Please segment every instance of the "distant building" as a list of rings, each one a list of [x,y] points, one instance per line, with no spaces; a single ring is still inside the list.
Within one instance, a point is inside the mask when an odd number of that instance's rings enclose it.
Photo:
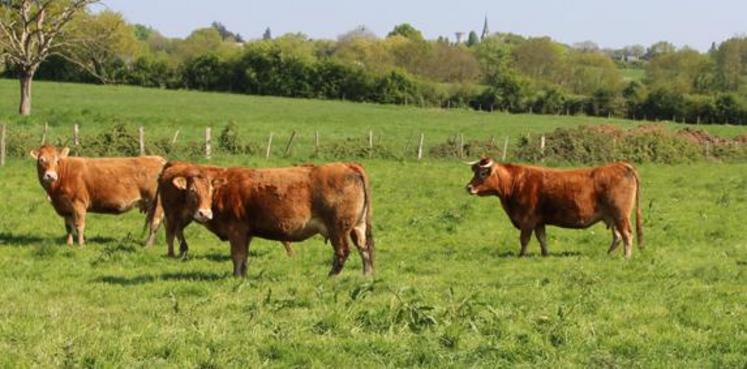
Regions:
[[[484,24],[481,36],[481,40],[483,40],[488,37],[489,37],[490,33],[488,23],[488,19],[486,14],[484,21]]]

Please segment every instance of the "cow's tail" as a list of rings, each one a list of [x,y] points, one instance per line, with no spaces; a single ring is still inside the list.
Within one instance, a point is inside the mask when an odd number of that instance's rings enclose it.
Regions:
[[[149,236],[145,243],[147,245],[152,244],[154,235],[160,224],[163,218],[164,213],[161,198],[161,182],[164,170],[171,166],[171,162],[165,164],[158,176],[156,191],[153,200],[149,205],[142,233],[149,232]]]
[[[634,177],[636,184],[635,202],[636,214],[636,240],[639,248],[643,249],[644,247],[643,229],[642,224],[643,221],[641,208],[640,205],[640,195],[641,191],[640,178],[638,173],[635,167],[630,164],[626,163],[626,165],[631,171]]]
[[[373,235],[372,214],[371,188],[369,179],[363,167],[357,164],[354,164],[349,166],[358,174],[361,181],[364,193],[364,205],[365,217],[364,221],[366,226],[365,239],[366,249],[368,250],[372,269],[374,265],[375,244]]]

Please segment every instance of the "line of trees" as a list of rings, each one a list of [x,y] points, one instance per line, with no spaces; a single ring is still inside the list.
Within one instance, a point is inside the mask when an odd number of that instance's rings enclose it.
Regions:
[[[747,124],[747,38],[737,37],[725,41],[705,53],[660,42],[648,48],[633,46],[618,50],[600,50],[592,41],[566,46],[546,37],[531,38],[505,33],[471,37],[464,43],[455,43],[444,37],[427,41],[420,32],[409,24],[398,25],[382,39],[363,26],[343,34],[335,40],[313,40],[302,34],[287,34],[273,39],[269,27],[260,39],[247,41],[218,22],[194,32],[184,39],[165,37],[150,27],[128,24],[117,12],[106,11],[94,14],[83,12],[76,28],[107,35],[98,47],[87,45],[74,49],[77,59],[50,54],[35,73],[38,79],[95,83],[119,83],[149,87],[233,92],[237,93],[389,103],[554,114],[580,114],[707,123]],[[624,79],[621,69],[626,68],[645,68],[645,78],[637,80]],[[24,71],[6,58],[5,77],[13,77]]]

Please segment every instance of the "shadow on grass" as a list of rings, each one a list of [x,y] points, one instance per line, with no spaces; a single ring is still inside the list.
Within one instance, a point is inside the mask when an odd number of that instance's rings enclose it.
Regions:
[[[550,252],[547,258],[551,258],[558,257],[556,258],[571,257],[577,257],[582,255],[582,253],[575,251],[564,251],[562,252]],[[501,252],[496,255],[500,258],[519,258],[518,252],[510,251]],[[542,257],[540,253],[533,253],[529,252],[522,258],[538,258]]]
[[[225,273],[193,272],[178,272],[176,273],[164,273],[159,276],[149,275],[144,275],[131,277],[117,276],[103,276],[96,279],[94,281],[113,285],[128,286],[140,285],[160,281],[215,281],[224,279],[229,276]]]
[[[46,243],[52,240],[40,237],[31,235],[16,235],[12,233],[6,232],[0,232],[0,246],[27,246],[35,244]]]

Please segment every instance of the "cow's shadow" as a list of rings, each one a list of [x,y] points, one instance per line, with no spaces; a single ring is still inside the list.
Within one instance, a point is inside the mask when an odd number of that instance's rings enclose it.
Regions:
[[[28,246],[36,244],[45,243],[51,241],[48,239],[32,235],[19,235],[7,232],[0,232],[0,246]]]
[[[573,257],[577,257],[582,255],[582,253],[575,251],[569,251],[553,252],[551,250],[547,258],[556,258]],[[519,255],[517,251],[506,251],[502,252],[499,252],[496,254],[498,258],[515,258],[520,259]],[[529,252],[524,256],[520,258],[541,258],[543,257],[540,252]]]
[[[187,272],[165,273],[158,275],[143,275],[131,277],[119,276],[102,276],[94,280],[94,282],[123,286],[132,286],[146,284],[161,281],[215,281],[224,279],[230,276],[226,273],[201,272],[197,271],[198,272]]]

